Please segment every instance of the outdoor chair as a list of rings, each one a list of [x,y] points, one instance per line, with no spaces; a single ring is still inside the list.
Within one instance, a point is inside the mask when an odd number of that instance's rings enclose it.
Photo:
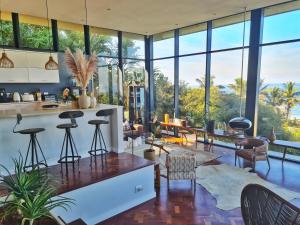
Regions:
[[[256,184],[250,184],[245,187],[242,192],[241,197],[241,207],[242,215],[245,225],[300,225],[300,209],[295,206],[282,198],[276,194],[264,187]]]

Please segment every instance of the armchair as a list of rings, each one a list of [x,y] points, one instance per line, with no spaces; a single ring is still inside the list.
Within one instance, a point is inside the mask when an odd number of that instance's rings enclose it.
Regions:
[[[176,155],[168,154],[166,160],[167,176],[168,186],[169,188],[169,180],[191,180],[191,183],[194,183],[194,189],[195,191],[196,183],[196,159],[195,155],[190,155],[186,154]]]
[[[268,142],[265,140],[257,138],[246,138],[241,141],[237,141],[235,144],[237,149],[236,148],[235,157],[235,164],[236,166],[237,157],[240,157],[245,159],[251,162],[252,164],[252,169],[255,170],[256,162],[257,161],[262,161],[267,160],[268,166],[270,170],[270,164],[268,156]]]

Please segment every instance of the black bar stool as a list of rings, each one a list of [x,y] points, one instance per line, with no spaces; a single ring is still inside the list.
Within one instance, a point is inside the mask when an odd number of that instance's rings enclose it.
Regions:
[[[81,117],[85,114],[81,111],[66,111],[59,114],[59,118],[62,119],[71,119],[70,123],[66,123],[57,125],[58,130],[59,129],[65,129],[65,134],[62,147],[61,150],[60,158],[57,163],[73,163],[81,158],[81,157],[78,153],[74,140],[71,133],[71,129],[76,128],[79,126],[76,122],[76,118]],[[70,147],[70,151],[69,153],[69,149]]]
[[[91,149],[89,152],[90,155],[94,156],[101,155],[108,152],[106,145],[100,126],[103,124],[109,124],[109,121],[107,120],[92,120],[88,121],[88,124],[95,125],[95,131],[93,137],[92,146],[91,144]],[[96,114],[96,116],[101,117],[107,117],[112,115],[113,111],[112,109],[105,109],[103,110],[99,110]],[[97,153],[100,152],[100,154]],[[99,145],[99,149],[98,147]]]
[[[26,135],[30,135],[30,140],[27,151],[24,166],[24,170],[28,169],[26,168],[30,168],[33,170],[37,168],[39,169],[41,165],[42,166],[48,167],[44,154],[40,145],[37,138],[37,133],[39,133],[45,131],[45,129],[43,128],[32,128],[15,131],[16,128],[18,124],[19,125],[22,119],[22,115],[21,114],[17,114],[17,120],[16,124],[13,129],[13,132],[16,133]],[[42,157],[42,161],[39,160],[39,153],[40,153]],[[31,159],[32,160],[28,160],[29,154]]]

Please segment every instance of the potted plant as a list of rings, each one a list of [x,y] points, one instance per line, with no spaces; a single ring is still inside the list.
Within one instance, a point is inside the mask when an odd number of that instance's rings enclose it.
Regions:
[[[152,118],[151,134],[151,138],[153,142],[157,138],[161,138],[162,136],[160,127],[160,123],[158,121],[156,116],[154,114],[153,120]],[[144,150],[144,158],[150,160],[155,161],[155,150],[153,149],[153,145],[151,145],[151,148],[147,149]]]
[[[95,53],[92,54],[89,58],[90,59],[86,59],[82,51],[79,49],[76,50],[75,54],[72,53],[68,47],[65,52],[65,62],[69,70],[73,75],[77,83],[81,88],[81,94],[78,100],[79,106],[80,108],[84,108],[85,109],[90,107],[90,97],[86,94],[88,84],[92,77],[96,69],[97,65],[97,57]]]
[[[70,206],[70,204],[74,204],[73,200],[60,196],[56,196],[54,200],[56,189],[49,184],[49,179],[47,175],[42,173],[38,170],[34,170],[29,172],[24,172],[24,162],[22,157],[20,155],[19,159],[13,159],[14,165],[14,174],[11,173],[5,166],[1,165],[0,166],[7,174],[6,176],[0,174],[0,185],[8,191],[8,195],[5,200],[0,202],[4,209],[1,215],[1,222],[8,216],[21,221],[21,225],[33,225],[38,220],[46,217],[54,219],[49,211],[57,207],[61,207],[67,210]]]

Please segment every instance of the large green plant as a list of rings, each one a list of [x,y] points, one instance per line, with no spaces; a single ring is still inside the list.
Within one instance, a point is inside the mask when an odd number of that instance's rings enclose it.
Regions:
[[[24,172],[24,162],[22,157],[20,155],[19,159],[13,159],[14,167],[14,174],[11,173],[5,166],[1,165],[0,166],[6,173],[8,175],[0,175],[0,186],[4,187],[8,191],[8,195],[3,202],[1,200],[1,204],[5,208],[1,215],[1,220],[5,219],[6,216],[14,216],[17,212],[22,219],[22,225],[28,224],[33,225],[36,220],[43,217],[53,218],[50,212],[53,209],[60,206],[66,210],[75,202],[71,199],[60,196],[53,197],[55,196],[56,192],[55,188],[49,185],[49,179],[47,175],[38,170],[34,170],[29,172]]]

